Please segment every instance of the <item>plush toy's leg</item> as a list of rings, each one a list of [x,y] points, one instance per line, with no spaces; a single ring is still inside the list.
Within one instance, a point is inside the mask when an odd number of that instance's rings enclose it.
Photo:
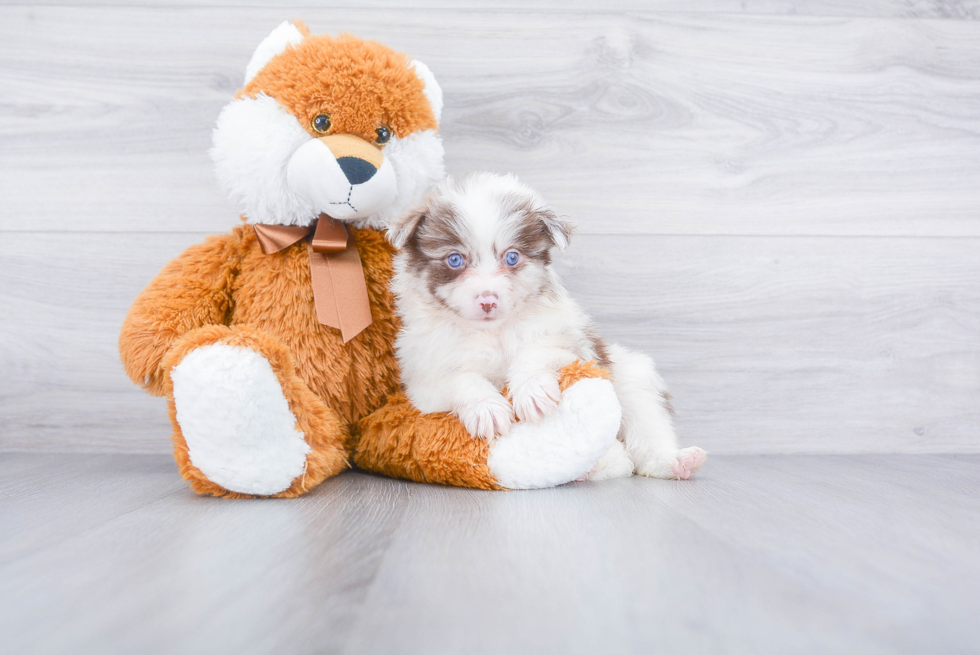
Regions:
[[[402,393],[392,396],[387,405],[360,421],[353,460],[359,467],[392,476],[420,481],[490,489],[516,489],[549,487],[575,480],[587,473],[615,442],[620,423],[620,407],[607,373],[593,365],[577,363],[563,369],[560,384],[563,393],[558,411],[536,424],[516,423],[507,435],[490,441],[472,437],[455,417],[444,413],[424,415],[413,408]]]
[[[298,376],[287,348],[272,336],[248,326],[208,326],[189,332],[177,341],[164,359],[175,455],[181,474],[198,493],[232,497],[270,496],[287,497],[299,496],[348,466],[344,445],[349,432],[336,413],[311,391]]]
[[[636,474],[651,477],[677,479],[689,479],[704,463],[708,454],[697,446],[678,450],[677,440],[665,394],[665,386],[649,357],[640,353],[633,352],[617,345],[609,345],[610,367],[618,396],[623,408],[623,420],[621,436],[626,449],[633,461]]]

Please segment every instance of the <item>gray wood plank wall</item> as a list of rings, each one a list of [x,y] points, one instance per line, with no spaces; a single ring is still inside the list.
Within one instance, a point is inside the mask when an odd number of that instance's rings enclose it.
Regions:
[[[161,266],[187,246],[237,223],[234,209],[217,188],[206,153],[214,119],[239,85],[253,47],[283,18],[303,18],[315,32],[347,31],[386,42],[427,62],[447,94],[443,130],[451,173],[486,169],[517,172],[581,226],[560,268],[608,337],[652,353],[674,392],[681,440],[719,452],[980,452],[980,2],[859,1],[782,2],[609,2],[599,12],[586,2],[460,3],[436,0],[411,3],[378,1],[347,8],[323,3],[249,7],[247,2],[186,2],[178,6],[61,2],[57,6],[0,4],[0,450],[163,452],[170,449],[164,405],[131,387],[114,353],[118,327],[131,300]]]

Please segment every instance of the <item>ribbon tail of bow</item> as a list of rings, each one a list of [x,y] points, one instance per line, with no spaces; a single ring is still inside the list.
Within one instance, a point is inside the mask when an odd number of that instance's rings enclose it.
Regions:
[[[310,244],[309,251],[312,282],[317,319],[321,323],[340,330],[344,343],[348,342],[369,326],[372,322],[369,299],[361,261],[356,246],[352,245],[344,250],[335,252],[315,252]]]
[[[370,301],[359,253],[345,225],[321,213],[312,238],[308,244],[311,278],[316,313],[318,322],[340,330],[345,345],[372,323]],[[310,227],[270,225],[257,224],[253,226],[260,245],[265,254],[272,254],[285,249],[310,235],[314,230]]]

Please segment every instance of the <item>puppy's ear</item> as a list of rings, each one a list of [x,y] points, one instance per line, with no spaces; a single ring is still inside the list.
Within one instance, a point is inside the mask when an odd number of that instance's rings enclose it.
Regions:
[[[545,226],[555,246],[561,250],[563,250],[568,246],[571,236],[575,229],[575,226],[565,218],[558,215],[551,209],[547,207],[533,210],[532,215]]]
[[[387,237],[390,243],[395,247],[399,249],[403,248],[408,241],[418,228],[430,209],[427,203],[409,210],[390,222],[387,231]]]

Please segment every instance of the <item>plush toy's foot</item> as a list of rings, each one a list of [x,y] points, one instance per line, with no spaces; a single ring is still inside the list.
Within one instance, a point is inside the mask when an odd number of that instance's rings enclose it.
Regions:
[[[499,437],[491,444],[488,465],[492,474],[500,486],[510,489],[524,489],[550,487],[578,479],[592,470],[596,463],[615,443],[621,420],[621,408],[612,384],[607,378],[591,377],[571,381],[566,368],[561,401],[555,413],[536,424],[518,423],[513,426],[509,434]]]
[[[699,447],[688,447],[663,457],[653,459],[637,467],[636,474],[651,477],[682,480],[687,480],[702,467],[707,458],[707,453]]]
[[[184,477],[201,493],[228,496],[298,496],[347,465],[343,446],[347,434],[336,415],[314,396],[294,372],[287,350],[271,336],[250,329],[213,326],[187,334],[169,356],[175,455]]]
[[[623,444],[618,439],[598,461],[588,473],[580,479],[596,481],[632,476],[634,472],[634,464]]]

